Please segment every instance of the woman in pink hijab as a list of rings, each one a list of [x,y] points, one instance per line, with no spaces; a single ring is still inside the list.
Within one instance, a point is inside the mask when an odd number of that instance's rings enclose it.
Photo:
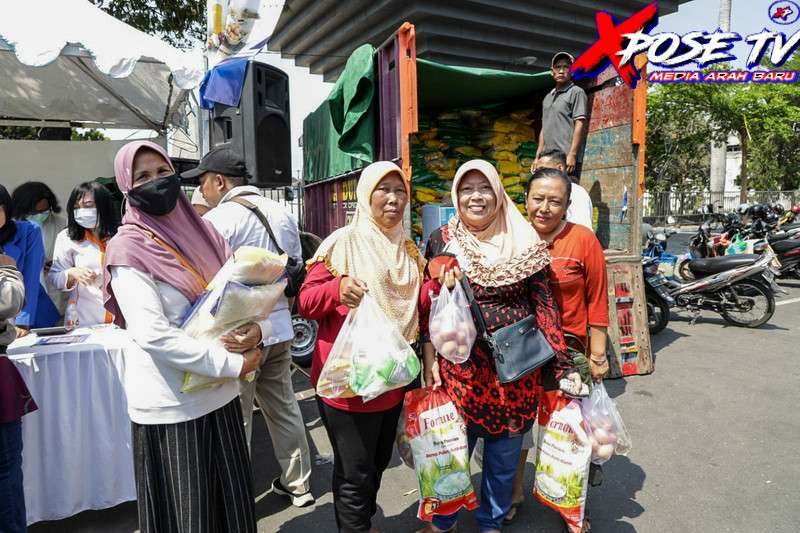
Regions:
[[[178,326],[231,252],[222,237],[198,216],[180,187],[180,180],[163,148],[149,141],[135,141],[121,148],[115,159],[116,181],[126,200],[126,209],[119,232],[108,242],[104,268],[104,297],[106,309],[113,314],[115,323],[127,329],[140,350],[126,350],[125,388],[133,427],[133,446],[140,528],[143,533],[191,531],[216,532],[256,532],[251,468],[239,403],[238,378],[257,368],[261,351],[254,346],[241,353],[231,353],[221,346],[204,344],[186,335]],[[182,394],[184,372],[229,380],[210,388]]]

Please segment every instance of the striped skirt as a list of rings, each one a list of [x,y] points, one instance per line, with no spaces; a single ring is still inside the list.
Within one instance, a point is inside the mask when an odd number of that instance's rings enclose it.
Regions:
[[[156,425],[142,425],[133,423],[133,446],[140,529],[142,533],[256,533],[256,528],[251,465],[245,438],[239,399],[237,398],[226,405],[200,418],[183,423]]]

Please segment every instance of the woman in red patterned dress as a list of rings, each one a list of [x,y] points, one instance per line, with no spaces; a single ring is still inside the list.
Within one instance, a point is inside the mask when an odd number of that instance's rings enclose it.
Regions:
[[[580,379],[566,350],[558,309],[549,287],[547,269],[549,258],[545,243],[516,209],[504,191],[497,170],[487,161],[473,160],[459,167],[453,182],[452,197],[459,213],[449,223],[432,234],[425,253],[428,259],[442,255],[455,256],[458,265],[451,273],[429,272],[420,297],[422,336],[427,340],[427,320],[431,302],[431,293],[438,294],[442,283],[452,286],[463,271],[481,309],[490,333],[534,315],[540,328],[557,354],[551,363],[558,378],[567,376],[577,383]],[[443,386],[458,407],[467,424],[470,451],[479,437],[485,440],[481,502],[476,517],[481,532],[500,532],[504,518],[511,505],[511,485],[520,453],[523,434],[531,428],[535,420],[541,386],[539,369],[511,383],[500,383],[489,347],[482,341],[476,341],[467,362],[456,364],[437,356],[430,341],[424,344],[425,382],[428,386]],[[454,531],[457,519],[455,515],[438,516],[420,532],[431,533]]]

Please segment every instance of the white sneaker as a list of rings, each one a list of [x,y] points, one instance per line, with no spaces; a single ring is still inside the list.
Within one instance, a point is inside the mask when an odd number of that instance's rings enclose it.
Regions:
[[[273,479],[272,486],[272,491],[276,494],[288,497],[294,506],[300,508],[306,507],[315,504],[315,499],[310,491],[300,494],[296,494],[291,492],[282,485],[280,481],[280,477]]]

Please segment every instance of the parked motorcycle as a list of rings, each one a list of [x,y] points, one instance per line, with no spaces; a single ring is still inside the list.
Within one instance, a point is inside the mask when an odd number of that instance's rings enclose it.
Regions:
[[[785,277],[793,276],[800,279],[800,224],[788,225],[778,228],[776,223],[772,223],[766,216],[756,216],[749,225],[741,225],[741,220],[734,216],[725,226],[724,238],[731,240],[736,236],[752,243],[752,252],[758,254],[768,251],[775,253],[780,264],[778,276]],[[697,253],[702,253],[702,245],[699,246]],[[702,242],[702,237],[697,239]]]
[[[668,235],[654,234],[649,241],[643,260],[643,272],[645,278],[649,328],[652,334],[660,332],[668,324],[670,307],[690,310],[694,314],[692,324],[698,319],[701,310],[709,310],[719,313],[726,322],[736,326],[753,328],[758,327],[769,321],[775,310],[774,291],[778,289],[774,279],[778,272],[774,254],[766,250],[763,255],[743,254],[719,257],[695,258],[690,257],[683,263],[681,271],[670,277],[664,276],[659,270],[660,262],[675,256],[666,255],[660,243],[667,241]]]
[[[793,224],[798,217],[797,216],[800,212],[800,204],[792,206],[792,208],[785,211],[782,215],[778,222],[778,228],[781,228],[787,225]]]

